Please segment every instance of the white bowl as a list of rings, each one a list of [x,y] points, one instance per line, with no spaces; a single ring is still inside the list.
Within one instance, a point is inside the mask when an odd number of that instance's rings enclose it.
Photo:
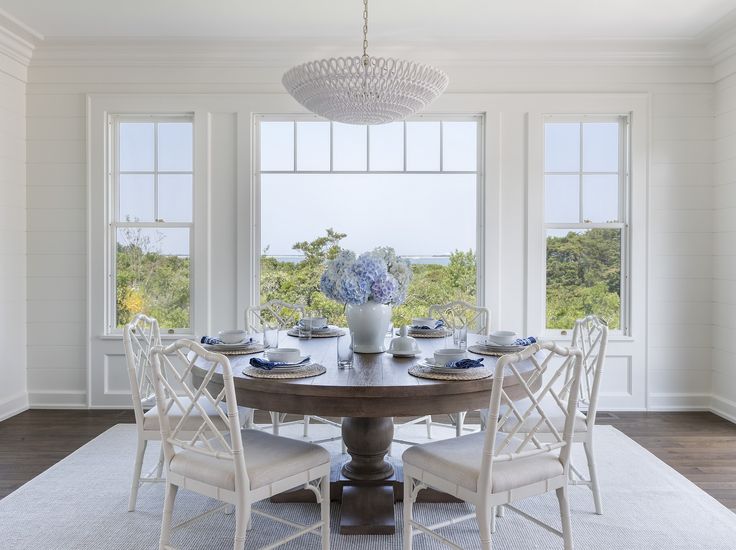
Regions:
[[[294,362],[298,361],[301,357],[301,351],[296,348],[274,348],[266,351],[266,355],[268,360],[272,361],[289,362]]]
[[[498,344],[503,345],[511,345],[517,338],[517,334],[512,331],[495,331],[490,333],[489,339]]]
[[[466,357],[466,353],[465,350],[457,348],[446,348],[434,351],[434,360],[436,366],[444,366],[448,363],[452,361]]]
[[[412,318],[412,326],[427,326],[431,329],[435,329],[434,328],[436,324],[436,319],[430,318]]]
[[[245,330],[235,329],[222,331],[218,332],[218,337],[223,343],[228,344],[236,344],[242,342],[246,338],[247,334]]]
[[[298,322],[306,328],[315,329],[321,329],[327,327],[327,318],[323,317],[304,317]]]

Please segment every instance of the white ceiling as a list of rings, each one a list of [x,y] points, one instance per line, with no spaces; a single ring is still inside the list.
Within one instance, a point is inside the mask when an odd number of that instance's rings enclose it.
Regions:
[[[453,40],[686,39],[693,38],[736,8],[736,0],[370,0],[370,38],[412,42],[442,39]],[[0,8],[44,36],[64,38],[103,37],[175,37],[261,39],[360,39],[362,2],[355,0],[0,0]]]

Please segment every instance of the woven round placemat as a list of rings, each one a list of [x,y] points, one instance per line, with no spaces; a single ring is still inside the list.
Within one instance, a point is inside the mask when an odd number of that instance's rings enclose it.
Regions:
[[[416,331],[408,330],[407,335],[416,338],[443,338],[452,335],[452,332],[447,330]]]
[[[279,372],[275,369],[270,371],[248,365],[242,371],[245,375],[256,378],[283,379],[294,379],[312,377],[320,375],[326,372],[326,368],[320,364],[312,363],[296,371],[286,372]]]
[[[493,373],[493,369],[485,367],[481,367],[459,370],[455,373],[441,373],[433,371],[431,366],[427,365],[426,366],[417,364],[411,367],[408,371],[413,376],[421,378],[440,380],[448,380],[459,381],[476,380],[490,377]]]
[[[312,338],[330,338],[344,335],[346,331],[339,329],[334,329],[327,331],[313,331],[311,335]],[[294,337],[299,337],[298,329],[293,328],[287,331],[287,335]]]
[[[243,349],[227,350],[209,350],[223,355],[230,356],[248,355],[260,353],[266,349],[261,345],[255,347]]]
[[[497,351],[481,346],[476,345],[468,346],[468,351],[476,354],[490,356],[494,356],[499,357],[508,354],[512,353],[516,353],[516,351]]]

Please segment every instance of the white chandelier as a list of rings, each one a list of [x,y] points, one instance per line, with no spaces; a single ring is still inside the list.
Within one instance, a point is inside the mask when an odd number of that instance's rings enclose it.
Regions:
[[[344,57],[316,60],[293,67],[284,74],[282,83],[288,92],[301,104],[309,110],[330,120],[352,124],[382,124],[403,119],[420,111],[442,94],[449,82],[448,76],[442,71],[431,66],[404,60],[370,57],[367,52],[368,12],[368,0],[364,0],[363,53],[361,57]]]

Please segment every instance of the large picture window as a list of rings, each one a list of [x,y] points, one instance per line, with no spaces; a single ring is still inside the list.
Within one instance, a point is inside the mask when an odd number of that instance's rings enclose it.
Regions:
[[[110,316],[107,330],[114,331],[130,321],[136,313],[142,312],[157,318],[162,328],[175,332],[189,332],[192,325],[192,305],[193,177],[193,122],[191,116],[120,116],[111,117],[110,133],[110,182],[112,199],[110,221]]]
[[[256,174],[260,192],[260,300],[280,299],[303,304],[328,316],[332,323],[344,323],[342,305],[332,302],[319,292],[319,278],[325,261],[343,247],[359,253],[381,246],[391,246],[413,264],[414,276],[405,305],[394,309],[394,322],[398,324],[427,313],[429,305],[460,299],[475,303],[478,299],[479,184],[482,162],[480,142],[482,119],[478,116],[430,118],[372,126],[349,125],[313,119],[260,117],[257,121],[258,150]]]
[[[585,116],[581,117],[549,117],[544,124],[544,158],[546,261],[546,328],[551,329],[571,329],[576,318],[595,313],[604,318],[611,328],[627,332],[626,294],[627,290],[628,196],[628,117]]]

